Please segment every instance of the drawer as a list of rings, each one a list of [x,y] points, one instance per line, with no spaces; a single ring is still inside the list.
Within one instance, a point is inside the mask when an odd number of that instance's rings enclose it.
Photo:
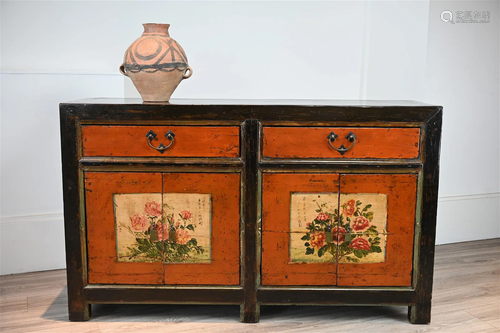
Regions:
[[[410,159],[419,157],[419,142],[420,128],[371,128],[349,127],[263,127],[263,156],[273,158],[373,158]],[[348,140],[348,135],[352,132],[355,136],[354,140]],[[330,136],[331,132],[335,134]]]
[[[215,157],[235,158],[240,155],[239,126],[221,126],[217,127],[211,126],[117,126],[87,125],[82,127],[83,156],[109,156],[132,157]],[[147,135],[151,130],[154,134],[154,139],[148,140]],[[170,139],[165,136],[170,130],[173,135]],[[169,147],[161,151],[154,148],[162,147]]]

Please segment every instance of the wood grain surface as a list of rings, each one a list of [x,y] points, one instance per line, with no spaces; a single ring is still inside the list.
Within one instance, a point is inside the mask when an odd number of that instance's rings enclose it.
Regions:
[[[425,333],[435,332],[480,333],[496,333],[500,331],[500,239],[488,240],[437,246],[432,313],[433,319],[429,325],[411,325],[406,318],[407,307],[397,306],[354,307],[350,306],[262,306],[260,324],[244,324],[238,322],[239,305],[142,305],[98,304],[92,305],[93,315],[89,322],[69,322],[67,305],[66,272],[62,270],[0,276],[0,332],[19,333],[43,332],[50,333],[67,333],[178,332],[215,332],[222,333],[245,332],[249,333],[258,332],[355,332],[378,333],[382,332]]]

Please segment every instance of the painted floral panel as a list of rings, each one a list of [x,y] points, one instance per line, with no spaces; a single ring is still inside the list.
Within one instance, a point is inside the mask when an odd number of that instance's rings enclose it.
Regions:
[[[307,262],[370,263],[380,263],[385,261],[387,206],[387,196],[383,194],[358,194],[340,195],[340,201],[337,193],[292,193],[291,201],[290,224],[290,262]],[[340,216],[337,208],[340,203]]]
[[[162,261],[166,263],[201,263],[210,262],[211,208],[211,194],[182,193],[152,194],[117,194],[113,195],[117,241],[117,256],[119,262],[143,262]]]
[[[387,210],[387,194],[357,194],[342,194],[340,197],[340,217],[338,239],[338,263],[380,263],[385,262],[385,257]]]
[[[327,239],[327,231],[330,231],[329,236],[331,236],[335,225],[338,220],[338,199],[339,197],[337,193],[292,193],[291,197],[290,228],[290,262],[336,262],[336,246],[332,237]]]

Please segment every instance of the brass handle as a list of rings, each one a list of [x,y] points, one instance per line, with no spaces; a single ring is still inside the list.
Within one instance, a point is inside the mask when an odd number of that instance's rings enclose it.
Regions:
[[[334,142],[338,136],[339,135],[335,134],[333,131],[327,136],[329,145],[335,150],[339,152],[342,156],[343,155],[355,145],[357,136],[351,132],[346,136],[346,139],[353,143],[348,147],[347,148],[343,145],[342,145],[338,148],[334,147],[331,142]]]
[[[170,141],[171,141],[169,145],[165,146],[162,142],[158,147],[154,147],[151,143],[151,140],[154,140],[157,136],[158,135],[151,130],[146,134],[148,145],[152,148],[159,151],[159,152],[163,154],[165,150],[167,150],[174,143],[174,139],[175,135],[170,129],[165,135],[165,137]]]

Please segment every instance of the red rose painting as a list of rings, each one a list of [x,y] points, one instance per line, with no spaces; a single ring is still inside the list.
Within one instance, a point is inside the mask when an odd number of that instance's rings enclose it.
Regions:
[[[369,241],[363,238],[359,237],[360,238],[356,238],[351,242],[350,247],[357,250],[370,250],[370,245]]]
[[[370,222],[366,217],[362,216],[358,216],[354,218],[352,222],[352,229],[355,231],[362,231],[368,229],[370,225]]]
[[[343,214],[350,217],[351,216],[353,215],[356,209],[356,202],[353,198],[346,203],[343,206],[342,204],[343,210]]]

